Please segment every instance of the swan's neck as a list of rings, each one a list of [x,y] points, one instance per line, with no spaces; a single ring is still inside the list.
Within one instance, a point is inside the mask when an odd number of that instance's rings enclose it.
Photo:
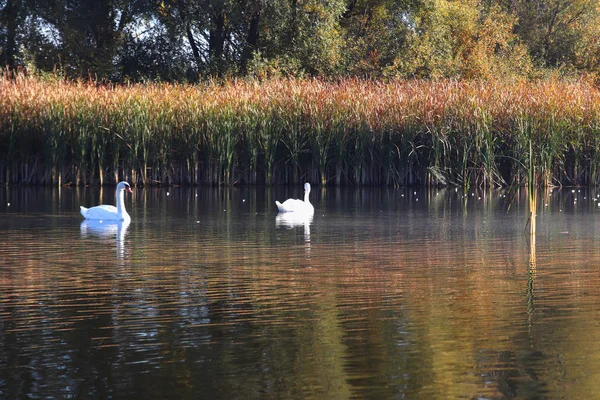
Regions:
[[[310,191],[305,191],[304,196],[304,202],[306,203],[310,203],[309,199],[309,195]]]
[[[125,194],[125,190],[119,190],[117,193],[116,197],[117,211],[118,215],[121,216],[128,215],[126,210],[125,207],[124,200]]]

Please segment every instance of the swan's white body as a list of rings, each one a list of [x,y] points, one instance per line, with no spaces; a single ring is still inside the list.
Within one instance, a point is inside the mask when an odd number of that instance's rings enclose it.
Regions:
[[[80,206],[80,211],[83,217],[90,220],[115,221],[130,221],[131,219],[125,208],[124,199],[124,195],[125,191],[132,192],[130,185],[126,182],[121,182],[117,185],[116,196],[116,207],[111,205],[101,205],[89,208]]]
[[[296,199],[289,199],[281,203],[276,200],[276,204],[280,213],[285,213],[289,212],[306,214],[311,216],[314,212],[314,208],[309,200],[309,195],[311,188],[309,183],[305,183],[304,186],[305,193],[304,194],[304,201]]]

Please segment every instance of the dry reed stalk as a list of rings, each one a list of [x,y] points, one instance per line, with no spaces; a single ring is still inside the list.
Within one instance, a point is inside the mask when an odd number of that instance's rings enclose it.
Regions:
[[[346,184],[452,184],[486,186],[510,184],[517,176],[527,176],[530,160],[539,170],[540,184],[598,184],[600,179],[600,92],[586,82],[548,81],[539,82],[517,81],[394,81],[387,83],[350,79],[334,83],[315,80],[276,79],[264,82],[236,80],[198,85],[156,84],[104,86],[91,82],[71,82],[20,75],[12,79],[0,77],[0,153],[4,183],[15,182],[11,170],[28,168],[37,171],[27,182],[110,182],[126,177],[140,184],[210,182],[219,184],[296,182],[309,178],[325,183]]]

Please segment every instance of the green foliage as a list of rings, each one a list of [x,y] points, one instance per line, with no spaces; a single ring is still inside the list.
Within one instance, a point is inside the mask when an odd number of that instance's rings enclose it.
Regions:
[[[31,72],[56,70],[70,78],[91,78],[116,82],[137,81],[173,81],[184,82],[245,76],[317,76],[329,79],[352,76],[386,79],[397,77],[442,78],[538,77],[543,75],[572,76],[588,76],[600,82],[600,9],[594,0],[542,0],[534,4],[528,1],[432,0],[156,0],[56,0],[44,2],[32,0],[6,0],[0,3],[0,63],[13,69],[23,67]]]
[[[328,76],[336,74],[343,60],[342,51],[343,42],[339,24],[339,20],[345,9],[345,0],[330,0],[326,1],[312,0],[306,1],[279,1],[267,2],[264,13],[267,18],[263,18],[261,23],[262,29],[258,47],[259,52],[255,54],[255,64],[259,63],[266,67],[271,73],[281,68],[284,75],[293,74],[297,76],[303,74]]]
[[[386,69],[391,65],[397,57],[401,57],[404,51],[406,43],[406,38],[410,29],[406,22],[411,16],[411,6],[408,2],[389,0],[363,0],[350,2],[348,7],[341,21],[344,37],[345,73],[351,75],[368,76],[374,78],[381,77]]]
[[[546,67],[575,66],[579,64],[577,60],[578,51],[581,47],[585,48],[597,40],[598,26],[600,12],[597,1],[587,0],[544,0],[539,2],[534,6],[526,0],[518,0],[506,5],[513,11],[518,20],[516,27],[516,33],[527,46],[532,58]]]
[[[501,76],[526,76],[531,73],[532,66],[525,48],[519,44],[518,38],[512,33],[516,20],[497,6],[485,7],[476,0],[429,0],[415,16],[415,27],[407,38],[407,54],[396,59],[393,68],[388,68],[389,72],[405,76],[433,78],[455,77],[464,78],[489,78]]]

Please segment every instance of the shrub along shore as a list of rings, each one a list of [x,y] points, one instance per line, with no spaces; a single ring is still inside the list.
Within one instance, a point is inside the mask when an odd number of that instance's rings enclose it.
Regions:
[[[13,79],[0,77],[0,184],[112,184],[123,179],[139,185],[168,184],[298,184],[304,181],[335,185],[448,185],[481,186],[525,184],[528,176],[535,175],[538,183],[546,185],[595,185],[600,183],[600,90],[584,81],[408,81],[378,82],[352,79],[335,82],[315,80],[277,79],[261,81],[238,80],[198,85],[146,84],[111,86],[90,82],[71,82],[52,77],[41,78],[21,75]]]

